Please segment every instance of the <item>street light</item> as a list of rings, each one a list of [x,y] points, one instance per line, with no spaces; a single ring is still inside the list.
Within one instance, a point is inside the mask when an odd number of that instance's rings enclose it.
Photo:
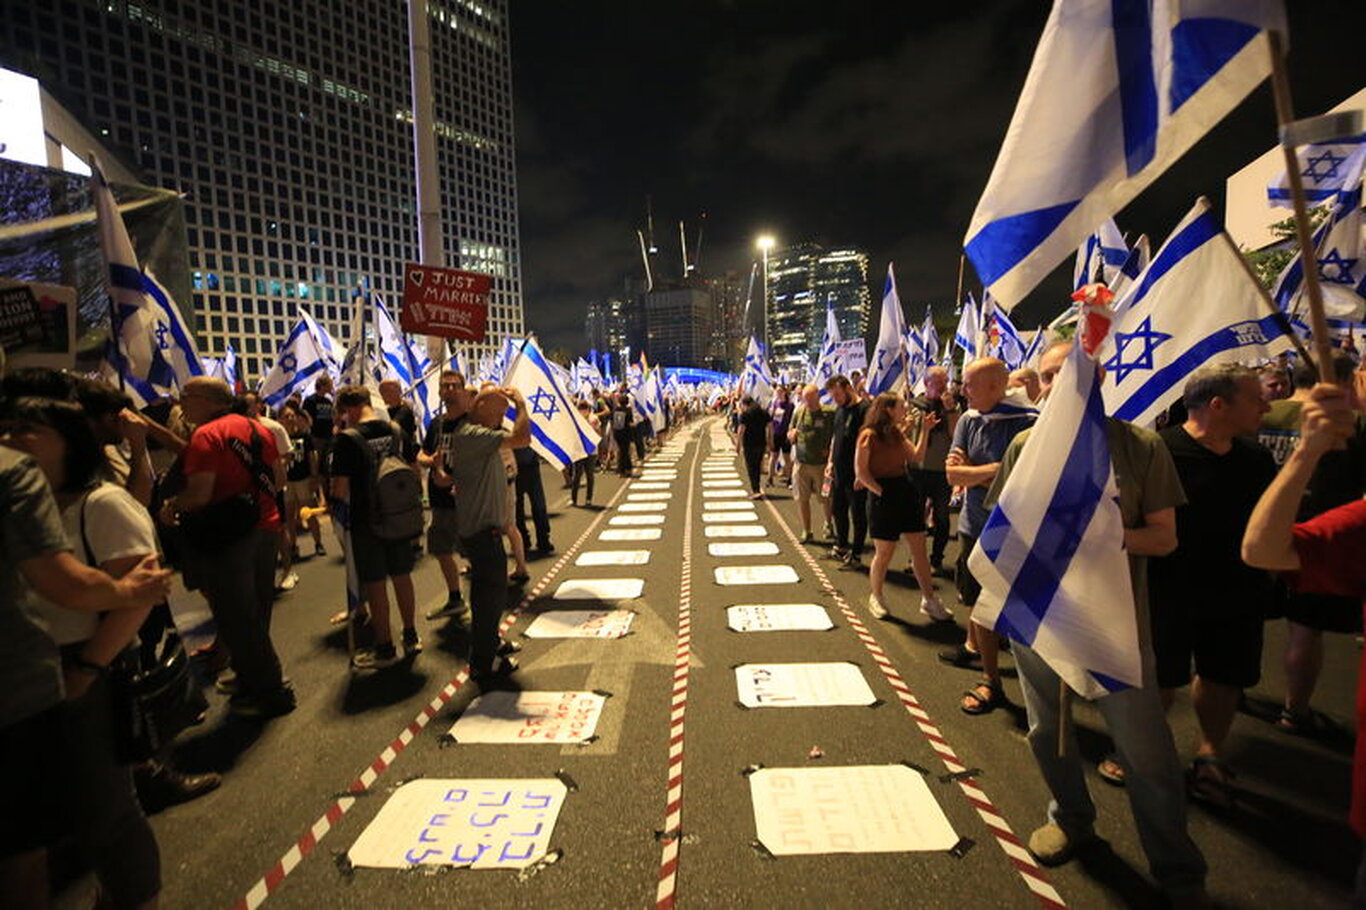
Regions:
[[[762,337],[765,357],[769,356],[768,317],[769,300],[768,295],[768,258],[769,252],[776,244],[775,238],[767,233],[757,236],[755,243],[757,247],[761,252],[763,269],[762,286],[763,303],[762,314]]]

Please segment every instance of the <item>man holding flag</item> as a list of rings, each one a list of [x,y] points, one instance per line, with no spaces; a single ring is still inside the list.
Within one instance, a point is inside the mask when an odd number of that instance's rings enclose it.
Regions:
[[[1028,713],[1030,745],[1052,796],[1048,823],[1031,833],[1028,849],[1045,865],[1063,864],[1095,837],[1096,810],[1088,791],[1074,735],[1063,724],[1070,708],[1063,684],[1091,699],[1104,718],[1126,772],[1126,790],[1152,874],[1175,907],[1206,907],[1204,858],[1187,833],[1185,781],[1157,686],[1148,617],[1147,557],[1168,555],[1177,545],[1175,509],[1185,501],[1172,459],[1159,436],[1128,423],[1105,417],[1095,356],[1108,320],[1083,307],[1082,345],[1057,344],[1044,353],[1041,372],[1049,378],[1049,404],[1035,428],[1019,435],[1008,448],[986,502],[993,510],[970,562],[984,589],[973,620],[1010,637]]]

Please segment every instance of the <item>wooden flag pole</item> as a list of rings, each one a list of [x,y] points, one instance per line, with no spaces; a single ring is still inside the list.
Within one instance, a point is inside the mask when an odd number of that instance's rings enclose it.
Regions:
[[[955,310],[962,306],[963,283],[965,263],[965,254],[961,252],[958,267],[955,301]]]
[[[1281,34],[1271,31],[1266,35],[1271,62],[1273,93],[1280,135],[1280,142],[1293,204],[1297,240],[1301,259],[1301,270],[1309,304],[1310,325],[1320,380],[1327,383],[1335,382],[1331,360],[1332,353],[1319,278],[1316,253],[1314,249],[1303,184],[1295,147],[1287,142],[1285,132],[1294,119],[1288,76],[1283,54],[1284,46]]]

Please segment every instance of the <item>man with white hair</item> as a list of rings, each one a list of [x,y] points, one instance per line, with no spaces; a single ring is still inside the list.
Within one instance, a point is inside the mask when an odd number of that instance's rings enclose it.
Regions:
[[[788,436],[794,447],[796,470],[793,478],[794,494],[797,500],[803,528],[801,542],[806,543],[813,540],[810,497],[817,496],[821,500],[827,534],[831,525],[832,512],[829,498],[823,494],[825,467],[828,461],[834,426],[834,409],[821,404],[819,387],[809,383],[802,390],[802,402],[794,414]]]

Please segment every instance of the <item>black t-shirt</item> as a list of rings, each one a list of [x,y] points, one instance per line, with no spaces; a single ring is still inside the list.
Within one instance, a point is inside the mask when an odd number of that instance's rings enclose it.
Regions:
[[[612,422],[611,427],[614,432],[623,431],[629,429],[633,426],[635,418],[633,404],[628,400],[623,403],[613,403],[611,411]]]
[[[854,463],[858,434],[863,426],[869,406],[867,400],[860,400],[848,405],[836,407],[831,447],[833,472],[843,480],[852,480],[854,473]]]
[[[373,482],[370,472],[371,459],[367,459],[354,435],[348,431],[335,436],[332,448],[331,472],[334,477],[347,477],[350,481],[350,504],[353,524],[368,519],[370,507],[370,488]],[[394,452],[397,437],[398,453],[405,462],[412,462],[416,456],[416,444],[404,438],[400,430],[396,435],[391,423],[378,418],[363,421],[355,428],[366,441],[373,456],[373,463],[377,466],[379,461]]]
[[[1197,442],[1181,425],[1159,432],[1172,456],[1188,502],[1176,508],[1178,547],[1170,556],[1149,559],[1151,597],[1205,607],[1223,604],[1239,610],[1256,610],[1258,605],[1245,602],[1250,597],[1264,596],[1270,592],[1270,578],[1265,572],[1246,566],[1240,555],[1242,537],[1256,503],[1275,476],[1276,468],[1270,452],[1258,443],[1236,438],[1230,451],[1219,455]]]
[[[463,418],[444,417],[431,423],[423,441],[422,449],[426,454],[435,456],[437,452],[446,453],[451,452],[451,440],[456,428]],[[428,472],[428,499],[432,508],[455,508],[454,486],[440,487],[433,481],[432,472]]]
[[[407,438],[413,440],[417,440],[417,423],[413,409],[405,403],[401,403],[388,409],[391,420],[398,424]]]
[[[770,415],[757,404],[748,408],[742,412],[739,419],[742,433],[742,444],[744,448],[754,449],[767,447],[767,432],[771,419]]]
[[[292,451],[288,457],[286,476],[288,481],[302,481],[307,480],[311,477],[310,460],[315,447],[312,436],[306,433],[297,435],[291,435]]]
[[[333,434],[334,406],[331,397],[315,392],[303,400],[301,407],[312,419],[311,433],[315,437],[329,437]]]

